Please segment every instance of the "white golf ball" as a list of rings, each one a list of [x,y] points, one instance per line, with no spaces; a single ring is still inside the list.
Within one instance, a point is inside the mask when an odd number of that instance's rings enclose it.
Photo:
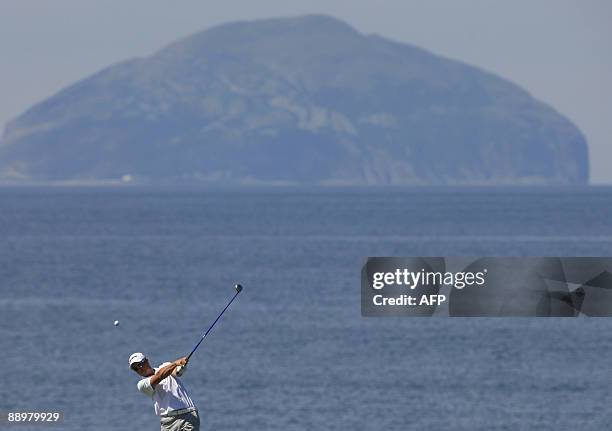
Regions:
[[[114,326],[119,326],[119,321],[117,320],[114,321]]]

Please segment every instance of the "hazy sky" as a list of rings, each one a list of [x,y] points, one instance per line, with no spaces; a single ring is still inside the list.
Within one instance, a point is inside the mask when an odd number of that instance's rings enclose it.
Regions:
[[[246,19],[316,13],[330,14],[348,22],[358,30],[413,44],[442,55],[484,68],[515,82],[571,119],[586,135],[590,147],[591,179],[593,183],[612,183],[612,83],[612,0],[445,0],[323,0],[296,1],[284,0],[234,0],[216,1],[194,0],[171,1],[165,0],[0,0],[0,127],[34,103],[53,94],[65,86],[110,64],[134,56],[145,56],[176,39],[224,22]]]

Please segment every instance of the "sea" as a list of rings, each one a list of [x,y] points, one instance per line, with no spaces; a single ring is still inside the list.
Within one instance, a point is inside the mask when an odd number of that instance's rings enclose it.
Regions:
[[[235,282],[245,288],[193,356],[183,380],[200,412],[202,430],[424,430],[481,431],[504,430],[598,431],[612,429],[612,320],[608,318],[474,318],[362,317],[360,309],[360,270],[367,256],[612,256],[612,187],[547,188],[180,188],[126,187],[0,187],[0,412],[62,412],[62,422],[42,425],[0,423],[0,428],[81,430],[160,429],[151,400],[136,390],[138,376],[127,367],[130,353],[143,351],[154,365],[186,355],[233,295]]]

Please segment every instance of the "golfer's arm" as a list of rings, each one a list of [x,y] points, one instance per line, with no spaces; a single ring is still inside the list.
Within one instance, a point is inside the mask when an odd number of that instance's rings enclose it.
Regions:
[[[161,368],[150,378],[150,383],[153,388],[162,381],[173,373],[173,372],[178,365],[176,362],[174,362]]]

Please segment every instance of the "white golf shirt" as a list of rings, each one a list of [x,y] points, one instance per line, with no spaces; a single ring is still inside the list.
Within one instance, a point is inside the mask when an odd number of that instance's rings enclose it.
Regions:
[[[149,376],[139,381],[137,385],[138,390],[144,394],[153,398],[155,413],[160,416],[164,416],[175,410],[190,409],[195,410],[195,407],[187,392],[185,387],[179,378],[171,375],[162,380],[154,389],[151,385]],[[170,365],[170,362],[166,362],[155,368],[155,372],[166,365]]]

